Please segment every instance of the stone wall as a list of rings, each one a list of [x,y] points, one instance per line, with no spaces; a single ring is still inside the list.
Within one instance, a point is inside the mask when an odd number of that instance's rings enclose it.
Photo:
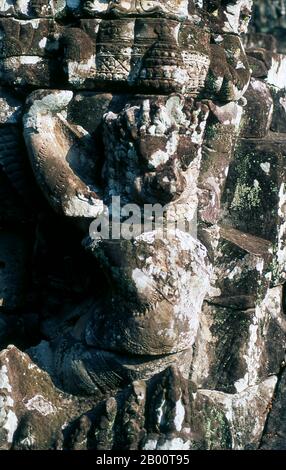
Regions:
[[[16,0],[0,3],[0,348],[0,449],[50,449],[141,450],[285,449],[285,360],[286,338],[285,298],[286,260],[286,177],[285,173],[286,137],[286,4],[284,0],[179,1],[171,0],[88,1]],[[164,209],[156,220],[152,211],[142,225],[142,214],[155,207]]]

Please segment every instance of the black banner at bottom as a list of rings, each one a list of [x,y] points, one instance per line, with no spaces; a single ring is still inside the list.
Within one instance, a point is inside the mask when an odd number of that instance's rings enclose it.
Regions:
[[[114,451],[116,452],[106,451],[101,452],[85,451],[1,451],[0,456],[1,468],[4,468],[4,463],[20,464],[25,470],[25,464],[30,466],[32,464],[48,466],[54,463],[59,466],[63,465],[63,470],[67,465],[70,467],[76,467],[80,470],[84,470],[82,465],[88,465],[89,469],[112,468],[125,469],[140,468],[144,469],[146,466],[163,467],[170,465],[182,468],[191,468],[200,470],[203,464],[210,465],[218,465],[222,466],[232,464],[244,464],[255,465],[271,463],[271,464],[280,463],[284,465],[286,460],[286,451],[261,451],[256,451],[156,451],[152,452],[142,451]]]

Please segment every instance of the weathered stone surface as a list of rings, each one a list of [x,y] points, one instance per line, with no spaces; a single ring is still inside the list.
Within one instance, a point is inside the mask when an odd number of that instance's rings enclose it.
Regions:
[[[134,450],[138,449],[149,450],[187,450],[191,448],[192,442],[190,430],[190,406],[187,380],[182,377],[176,367],[172,366],[160,374],[154,376],[149,382],[135,381],[121,393],[100,403],[91,414],[82,416],[75,424],[66,445],[70,449],[123,450]]]
[[[64,66],[68,83],[79,88],[91,88],[109,83],[112,88],[118,83],[125,87],[140,87],[140,91],[145,89],[165,93],[180,91],[196,94],[203,88],[209,65],[209,32],[202,33],[203,39],[199,44],[194,43],[190,48],[188,37],[195,37],[198,26],[173,20],[150,18],[143,19],[129,18],[112,20],[82,20],[81,29],[71,28],[65,30],[61,42],[64,46]]]
[[[82,19],[79,27],[63,27],[50,18],[23,20],[8,18],[1,19],[0,26],[2,31],[1,82],[8,85],[12,83],[23,86],[32,85],[39,87],[45,85],[54,86],[61,81],[76,88],[94,88],[108,85],[113,88],[119,86],[134,87],[158,93],[184,92],[196,95],[203,90],[205,82],[212,93],[220,93],[222,100],[237,100],[245,91],[249,81],[249,69],[245,53],[239,38],[229,33],[228,27],[222,25],[223,40],[218,36],[214,36],[215,45],[210,46],[210,34],[206,21],[197,15],[182,23],[182,15],[178,15],[177,19],[168,19],[164,17],[155,18],[149,15],[148,10],[155,11],[148,1],[148,9],[144,8],[147,18],[130,17],[122,10],[122,18],[110,19]],[[178,10],[186,8],[186,2],[176,3]],[[63,68],[64,74],[59,75],[59,65]],[[229,59],[231,55],[239,66]],[[230,30],[237,27],[231,22]],[[172,3],[173,18],[175,11]]]
[[[277,387],[275,392],[275,396],[273,401],[271,407],[267,424],[263,437],[260,448],[264,450],[286,450],[285,421],[285,363],[284,363]]]
[[[220,34],[213,38],[214,44],[211,45],[211,59],[210,68],[206,84],[209,93],[215,96],[218,95],[220,101],[225,102],[239,100],[243,95],[247,89],[250,77],[249,71],[249,67],[246,55],[243,46],[239,37],[231,35],[225,35],[221,36]],[[235,62],[229,58],[231,57],[235,57]]]
[[[280,89],[282,89],[286,87],[286,81],[285,77],[286,67],[286,56],[281,54],[276,54],[278,55],[273,55],[271,63],[271,67],[268,73],[267,82],[270,85],[272,85]]]
[[[229,227],[222,226],[218,228],[217,235],[215,229],[211,230],[206,229],[201,233],[207,246],[211,237],[213,244],[216,239],[215,249],[209,249],[209,255],[211,258],[213,268],[212,273],[211,284],[213,288],[213,292],[209,292],[206,298],[213,303],[224,306],[237,307],[242,309],[247,308],[254,308],[259,298],[263,297],[266,291],[270,281],[266,275],[271,267],[271,257],[269,251],[271,248],[271,244],[265,240],[252,236]]]
[[[158,14],[161,16],[177,16],[180,18],[187,18],[192,8],[192,2],[188,2],[188,0],[181,0],[177,1],[173,0],[169,0],[165,1],[161,0],[137,0],[129,2],[121,1],[116,2],[108,0],[104,0],[103,2],[96,0],[84,2],[84,11],[88,13],[92,16],[101,16],[113,14],[115,16],[157,16]]]
[[[249,21],[251,16],[251,12],[253,1],[251,0],[245,0],[227,1],[220,0],[212,2],[204,2],[203,7],[206,9],[210,16],[210,22],[213,29],[217,32],[233,33],[238,34],[247,32]]]
[[[258,301],[255,308],[239,309],[247,299],[237,299],[237,306],[227,306],[205,303],[203,310],[197,343],[191,370],[191,381],[199,388],[218,390],[229,393],[239,393],[248,387],[253,386],[273,374],[278,374],[284,360],[285,342],[285,320],[282,305],[282,287],[277,287],[268,290],[264,298]],[[273,340],[277,346],[275,349],[270,348]]]
[[[50,343],[44,341],[34,348],[30,348],[28,352],[36,363],[50,374],[56,384],[61,388],[76,395],[93,396],[98,400],[103,398],[103,391],[113,393],[135,380],[148,380],[155,374],[163,371],[171,365],[176,365],[184,377],[188,376],[192,353],[190,349],[173,355],[152,356],[119,354],[91,347],[84,342],[80,341],[69,333],[65,332],[64,336],[58,336],[57,340]]]
[[[23,106],[23,101],[17,98],[17,95],[13,94],[9,89],[1,88],[0,91],[0,104],[1,108],[0,115],[0,122],[3,126],[3,124],[16,124],[20,122]]]
[[[198,447],[211,450],[236,450],[257,449],[259,446],[268,412],[271,404],[275,388],[277,381],[277,377],[270,377],[259,385],[251,387],[240,393],[231,395],[216,391],[206,390],[199,390],[195,395],[192,408],[197,411],[193,429],[196,434],[201,436],[201,441],[198,442]]]
[[[211,111],[207,124],[206,132],[202,148],[202,158],[201,167],[199,175],[198,188],[199,188],[198,195],[199,199],[198,210],[199,219],[204,223],[216,224],[221,216],[221,202],[230,163],[232,159],[235,144],[237,139],[238,129],[241,122],[241,118],[243,110],[242,106],[232,102],[222,106],[218,106],[210,101],[208,104]]]
[[[237,147],[235,159],[231,165],[225,192],[225,200],[227,201],[229,213],[233,221],[238,220],[236,227],[245,232],[264,238],[273,242],[277,239],[277,230],[279,198],[279,194],[284,176],[284,168],[285,140],[284,135],[271,134],[262,139],[241,139]]]
[[[267,70],[266,77],[266,82],[270,85],[277,87],[279,89],[285,88],[286,84],[285,76],[286,62],[286,55],[271,52],[265,49],[255,48],[247,51],[249,56],[263,63]]]
[[[272,97],[268,86],[263,81],[252,79],[245,95],[248,104],[244,107],[244,111],[241,126],[240,136],[246,138],[264,138],[269,132],[273,116],[274,106]]]
[[[0,354],[0,446],[6,449],[141,450],[250,449],[283,447],[284,373],[286,332],[285,309],[286,236],[285,215],[285,38],[285,1],[219,0],[133,0],[49,1],[0,1],[0,346],[5,349]],[[254,19],[247,34],[253,2],[255,6]],[[30,355],[7,345],[11,342]]]
[[[272,52],[277,52],[277,46],[278,48],[277,40],[275,37],[270,34],[253,32],[249,32],[245,38],[245,46],[247,50],[249,49],[253,49],[257,48],[261,49],[265,49]]]
[[[271,88],[272,95],[274,104],[274,110],[273,117],[271,125],[271,131],[279,133],[286,133],[286,88],[279,90],[275,88]]]
[[[0,80],[2,85],[7,86],[52,86],[58,82],[59,68],[59,62],[57,56],[59,32],[61,28],[54,24],[53,20],[47,19],[35,19],[27,21],[10,18],[0,18],[1,43],[0,66]]]
[[[63,439],[62,430],[65,426],[67,417],[71,419],[82,412],[90,406],[87,402],[82,404],[74,398],[64,394],[54,387],[48,374],[39,369],[26,355],[13,346],[8,348],[0,353],[0,399],[1,403],[0,422],[0,449],[51,449],[61,448],[61,443]]]
[[[271,265],[266,277],[275,285],[280,282],[284,282],[285,251],[284,202],[284,149],[285,141],[284,134],[269,134],[265,139],[242,139],[236,151],[236,158],[231,167],[224,197],[227,210],[225,214],[231,224],[245,232],[261,237],[272,242],[270,252],[274,254]]]
[[[69,124],[65,119],[64,115],[73,96],[72,91],[38,91],[30,97],[31,106],[29,111],[24,117],[25,130],[24,137],[32,153],[32,165],[36,177],[46,193],[51,196],[50,200],[54,208],[68,216],[78,217],[82,216],[95,217],[102,211],[102,203],[97,196],[95,184],[92,185],[92,176],[95,171],[95,159],[92,140],[89,134],[80,126]],[[70,183],[68,186],[63,183],[68,178]]]
[[[195,342],[202,302],[209,288],[209,271],[204,248],[188,234],[176,231],[171,238],[170,232],[168,242],[162,240],[156,241],[156,231],[135,238],[133,242],[103,243],[101,247],[96,247],[95,257],[107,257],[109,263],[106,267],[110,272],[110,282],[112,289],[100,310],[91,314],[87,322],[84,334],[87,344],[105,349],[142,355],[160,355],[178,352],[186,349]],[[109,320],[102,314],[102,310],[109,309]],[[184,270],[184,278],[180,275]],[[143,261],[143,252],[146,261]],[[128,290],[128,299],[125,298]]]
[[[25,0],[21,1],[15,0],[10,1],[2,0],[0,6],[0,15],[6,17],[13,17],[21,19],[44,17],[52,16],[57,10],[57,4],[65,5],[66,1],[62,2],[50,0],[34,1],[29,0]]]
[[[252,71],[252,77],[257,79],[265,79],[267,76],[268,71],[267,67],[263,61],[258,58],[253,56],[251,54],[247,56],[249,65]]]

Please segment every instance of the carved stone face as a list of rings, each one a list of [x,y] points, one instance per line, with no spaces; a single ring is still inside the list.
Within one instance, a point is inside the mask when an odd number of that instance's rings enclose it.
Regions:
[[[236,119],[240,108],[235,105],[221,108],[208,100],[222,99],[224,103],[239,99],[249,83],[249,69],[239,37],[241,16],[251,2],[211,2],[206,10],[205,4],[182,1],[99,1],[84,3],[84,8],[92,18],[82,20],[81,28],[67,28],[62,32],[63,60],[68,84],[83,91],[38,91],[30,96],[24,118],[25,138],[36,177],[46,196],[56,211],[77,221],[90,221],[104,212],[104,208],[111,208],[112,196],[120,197],[122,206],[135,203],[141,211],[148,204],[167,204],[173,218],[191,223],[198,211],[199,177],[203,171],[204,143],[211,149],[213,140],[205,135],[212,132],[214,123],[219,122],[221,135],[226,124],[231,141],[238,126]],[[160,356],[187,350],[194,344],[198,329],[202,304],[210,289],[211,271],[205,247],[190,234],[179,229],[169,231],[168,236],[158,237],[158,229],[151,227],[127,241],[122,234],[120,239],[95,241],[85,235],[85,246],[102,266],[109,287],[107,295],[94,301],[94,306],[76,326],[73,333],[86,348],[139,356]],[[226,142],[213,152],[224,153],[224,161],[228,161],[231,145]],[[225,169],[220,175],[219,191],[223,185],[226,175]],[[77,38],[88,46],[80,46],[78,55]]]
[[[143,209],[145,204],[155,204],[168,205],[168,217],[180,217],[182,222],[191,222],[196,214],[197,200],[196,190],[201,158],[201,147],[209,110],[206,106],[179,95],[139,97],[127,97],[98,94],[78,94],[73,98],[70,92],[35,93],[29,112],[25,115],[25,136],[28,146],[33,152],[32,161],[38,181],[46,192],[52,187],[53,206],[67,216],[75,218],[88,218],[100,213],[104,205],[110,207],[112,196],[120,196],[122,208],[127,204],[137,204],[138,209]],[[137,236],[132,240],[107,240],[97,244],[87,239],[86,246],[103,265],[110,287],[108,297],[102,300],[102,307],[91,314],[86,331],[84,335],[89,346],[121,352],[145,355],[160,355],[184,350],[192,345],[196,336],[202,303],[208,289],[210,273],[205,248],[189,234],[179,230],[170,230],[167,238],[153,230],[152,225],[148,232]],[[96,156],[93,150],[94,143],[88,135],[84,135],[83,128],[66,121],[66,115],[72,120],[87,99],[93,101],[94,108],[101,114],[100,105],[106,108],[100,126],[104,158],[99,187],[90,175],[96,170]],[[62,180],[70,182],[62,187]]]
[[[179,230],[169,234],[169,239],[156,239],[156,231],[149,232],[137,237],[133,241],[103,242],[97,249],[96,256],[104,255],[106,263],[105,267],[111,287],[111,291],[100,311],[93,314],[87,324],[85,332],[85,339],[88,345],[100,349],[140,355],[161,355],[183,351],[190,348],[194,342],[198,330],[200,314],[203,300],[209,288],[209,270],[206,251],[203,246],[190,235]]]

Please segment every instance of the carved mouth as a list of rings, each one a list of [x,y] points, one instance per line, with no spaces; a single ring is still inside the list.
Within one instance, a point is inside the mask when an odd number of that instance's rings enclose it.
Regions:
[[[135,380],[147,380],[153,376],[155,371],[159,373],[175,363],[188,375],[192,348],[186,348],[176,351],[165,351],[160,348],[154,354],[148,350],[139,352],[135,350],[131,351],[110,349],[108,344],[88,344],[76,337],[70,332],[55,340],[52,345],[52,350],[54,361],[52,367],[41,351],[41,347],[28,351],[34,361],[42,368],[50,373],[58,386],[69,393],[94,395],[99,392],[105,392],[124,387]],[[129,338],[129,342],[136,346],[136,342]]]
[[[109,390],[114,390],[122,387],[135,380],[147,380],[153,376],[155,371],[158,373],[170,366],[176,364],[180,365],[188,375],[191,350],[187,350],[168,354],[161,354],[157,356],[145,355],[128,354],[115,351],[110,351],[102,348],[90,347],[84,350],[81,354],[73,339],[65,350],[60,348],[58,351],[58,366],[62,384],[63,387],[72,393],[78,393],[79,389],[93,395],[98,391],[105,393]],[[74,350],[78,361],[74,362]]]

